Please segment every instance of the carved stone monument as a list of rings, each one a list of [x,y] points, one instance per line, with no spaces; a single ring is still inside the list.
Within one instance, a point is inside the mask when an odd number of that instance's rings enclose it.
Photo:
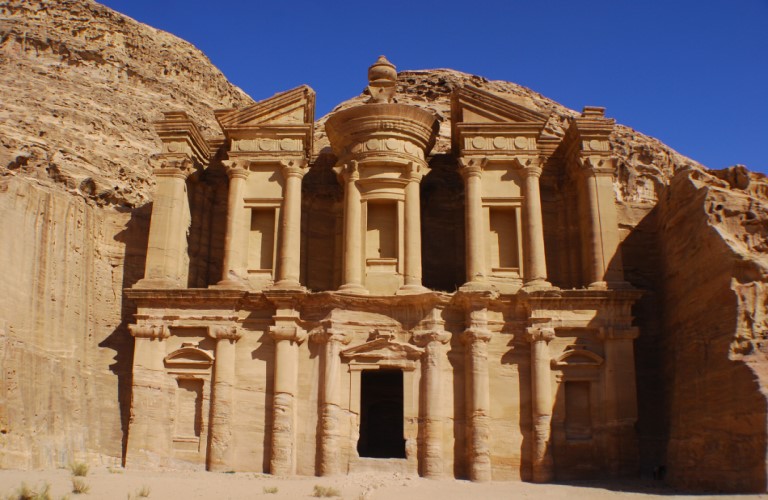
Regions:
[[[154,164],[158,187],[152,211],[145,278],[125,293],[136,305],[131,411],[126,454],[127,465],[186,464],[215,470],[266,471],[275,474],[329,475],[368,470],[390,470],[436,477],[547,482],[558,479],[632,475],[639,461],[634,426],[637,417],[631,308],[641,294],[624,282],[613,188],[615,164],[608,138],[614,125],[601,108],[586,107],[561,138],[547,133],[547,116],[507,98],[468,85],[454,90],[450,112],[451,152],[432,152],[441,119],[430,111],[399,102],[396,68],[382,56],[369,70],[368,101],[334,112],[325,123],[328,145],[315,147],[314,92],[304,85],[244,108],[216,112],[223,137],[204,137],[185,112],[170,112],[156,125],[163,147]],[[434,201],[449,189],[459,194],[449,211],[436,214]]]

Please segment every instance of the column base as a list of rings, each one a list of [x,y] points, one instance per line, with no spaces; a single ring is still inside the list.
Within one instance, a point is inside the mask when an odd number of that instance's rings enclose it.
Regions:
[[[275,283],[270,289],[288,290],[301,291],[306,291],[306,288],[297,281],[293,280],[282,280]]]
[[[544,279],[532,279],[532,280],[525,282],[522,289],[528,292],[542,290],[546,290],[554,288],[553,285]]]
[[[218,289],[246,289],[250,288],[249,284],[243,280],[239,279],[228,278],[224,280],[219,281],[217,284],[209,286],[209,288]]]
[[[470,281],[459,287],[459,291],[464,292],[485,291],[489,291],[493,290],[493,286],[489,283],[484,281]]]
[[[607,290],[608,286],[607,282],[603,281],[599,281],[591,283],[590,283],[587,288],[593,290]]]
[[[401,287],[396,291],[395,295],[404,295],[419,294],[428,293],[431,291],[425,287],[420,284],[406,284]]]
[[[356,284],[345,284],[340,287],[337,291],[339,293],[351,294],[362,295],[368,295],[370,292],[360,284]]]

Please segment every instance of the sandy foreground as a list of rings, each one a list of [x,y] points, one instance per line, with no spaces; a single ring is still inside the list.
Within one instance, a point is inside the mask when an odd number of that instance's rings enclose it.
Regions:
[[[70,471],[66,469],[38,471],[0,470],[0,499],[4,499],[18,491],[23,482],[33,489],[38,489],[45,483],[49,483],[51,499],[58,499],[68,496],[70,500],[113,499],[142,499],[140,492],[149,493],[148,499],[241,499],[245,498],[288,499],[311,499],[316,485],[335,488],[344,500],[373,500],[394,499],[398,500],[511,499],[525,498],[580,499],[602,499],[625,498],[645,499],[678,498],[717,499],[732,498],[747,499],[768,498],[768,495],[686,495],[661,487],[651,481],[640,481],[608,483],[580,482],[566,485],[556,484],[542,485],[519,482],[472,483],[468,481],[444,480],[431,480],[397,474],[363,473],[331,478],[303,477],[281,477],[252,473],[223,473],[176,471],[146,471],[99,467],[91,469],[84,479],[90,488],[88,494],[72,494],[72,477]]]

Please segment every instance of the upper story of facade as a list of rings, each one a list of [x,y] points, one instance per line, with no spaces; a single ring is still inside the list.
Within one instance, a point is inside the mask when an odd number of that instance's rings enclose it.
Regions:
[[[452,92],[449,127],[429,109],[398,102],[396,68],[382,57],[369,70],[368,101],[331,113],[324,125],[330,147],[315,147],[314,92],[305,85],[241,109],[220,110],[215,114],[224,136],[207,139],[184,112],[167,112],[156,125],[163,149],[154,159],[157,188],[152,213],[145,276],[134,288],[233,288],[257,292],[267,290],[324,291],[381,296],[417,293],[494,290],[507,295],[522,290],[624,288],[613,186],[615,164],[609,139],[615,122],[605,117],[602,108],[588,107],[571,120],[564,136],[547,132],[547,116],[507,98],[467,85]],[[451,129],[451,150],[443,153],[432,152],[440,127]]]

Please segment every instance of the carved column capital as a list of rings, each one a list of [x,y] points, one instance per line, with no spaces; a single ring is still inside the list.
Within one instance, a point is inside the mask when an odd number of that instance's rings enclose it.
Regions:
[[[290,325],[282,324],[282,325],[269,326],[269,334],[275,341],[286,340],[301,343],[307,338],[307,331],[297,325]]]
[[[577,159],[578,164],[584,174],[588,176],[596,176],[600,175],[613,176],[615,171],[615,158],[609,155],[602,154],[598,155],[580,155]]]
[[[311,341],[318,343],[322,343],[337,342],[346,345],[350,343],[352,339],[352,335],[348,332],[339,329],[331,328],[322,328],[313,332],[311,336]]]
[[[539,177],[541,174],[541,164],[540,157],[535,155],[517,155],[512,158],[513,164],[518,168],[523,169],[526,176],[534,176]]]
[[[242,333],[236,325],[212,325],[208,327],[208,335],[212,338],[216,340],[220,340],[225,339],[233,341],[237,341],[242,337]]]
[[[301,158],[303,159],[294,159],[280,160],[280,164],[283,176],[286,179],[293,177],[301,179],[305,175],[308,170],[308,160]]]
[[[127,326],[132,336],[137,338],[160,339],[165,339],[169,337],[170,333],[168,327],[162,324],[132,324]]]
[[[466,179],[470,177],[481,177],[483,168],[487,162],[487,158],[483,157],[468,158],[466,157],[461,157],[458,159],[461,175]]]
[[[555,329],[550,327],[530,327],[526,329],[526,339],[532,343],[542,341],[548,343],[556,337]]]
[[[343,179],[345,183],[354,182],[360,178],[358,162],[356,160],[352,160],[347,163],[340,166],[339,169],[339,176]]]
[[[461,336],[461,339],[464,344],[471,344],[475,342],[480,342],[487,343],[491,340],[492,336],[491,332],[489,330],[470,327],[463,332]]]
[[[154,173],[155,177],[173,177],[185,179],[196,169],[196,162],[186,154],[180,153],[172,153],[168,154],[161,154],[151,157],[149,161]]]
[[[420,347],[424,347],[433,342],[438,342],[442,344],[445,344],[450,341],[452,334],[445,330],[424,330],[422,331],[417,331],[413,332],[413,341]]]
[[[249,174],[249,162],[246,160],[226,160],[221,163],[224,165],[227,174],[230,179],[238,178],[242,179],[246,179]]]
[[[416,162],[410,162],[406,168],[405,177],[409,182],[413,182],[420,183],[420,182],[428,169],[420,163]]]

